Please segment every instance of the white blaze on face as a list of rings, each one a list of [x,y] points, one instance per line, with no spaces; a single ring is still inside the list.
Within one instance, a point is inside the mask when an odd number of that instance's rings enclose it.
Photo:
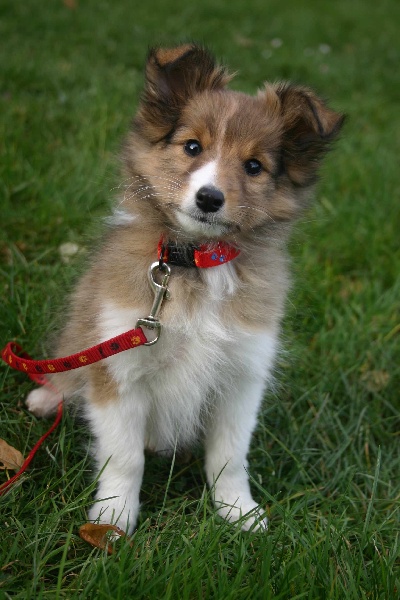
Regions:
[[[216,180],[217,182],[217,161],[211,161],[199,169],[193,172],[189,180],[188,190],[183,205],[183,209],[188,209],[195,208],[196,204],[196,194],[202,187],[206,186],[217,187]]]
[[[189,180],[186,192],[183,197],[181,207],[181,211],[177,212],[177,217],[184,230],[190,233],[206,233],[209,235],[221,235],[224,229],[222,225],[218,225],[214,216],[214,223],[209,223],[199,220],[199,216],[204,216],[198,208],[196,204],[196,196],[199,190],[204,186],[213,187],[218,187],[217,182],[218,161],[211,161],[192,173]]]
[[[196,208],[196,195],[200,188],[207,186],[216,187],[217,175],[217,161],[213,160],[195,171],[191,174],[186,192],[183,198],[182,209],[187,213],[193,212]]]

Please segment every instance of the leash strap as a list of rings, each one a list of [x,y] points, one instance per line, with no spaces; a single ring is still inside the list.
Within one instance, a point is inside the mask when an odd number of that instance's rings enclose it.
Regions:
[[[34,382],[51,388],[57,393],[57,389],[48,381],[45,373],[56,373],[70,370],[94,363],[120,352],[145,344],[147,339],[141,328],[136,328],[102,343],[72,355],[62,358],[47,360],[34,360],[26,353],[22,349],[20,345],[14,342],[9,342],[2,352],[2,359],[12,368],[26,373]],[[18,472],[7,481],[0,485],[0,496],[4,494],[9,487],[25,472],[40,447],[46,439],[61,422],[63,410],[63,401],[61,400],[58,405],[55,421],[45,434],[41,437],[29,453]]]
[[[58,405],[56,418],[53,424],[48,430],[38,441],[29,453],[27,457],[23,463],[19,471],[12,477],[1,485],[0,486],[0,496],[4,494],[9,487],[24,473],[33,459],[36,453],[42,444],[46,439],[53,431],[59,424],[62,418],[63,408],[63,403],[61,400]]]
[[[123,351],[146,344],[147,339],[141,328],[136,328],[102,343],[70,356],[49,360],[34,360],[22,350],[21,346],[14,342],[9,342],[2,352],[2,359],[12,368],[24,372],[36,383],[51,388],[57,393],[58,391],[47,378],[45,373],[53,373],[65,371],[88,365]],[[0,485],[0,496],[4,494],[9,487],[13,485],[26,470],[40,447],[47,438],[61,422],[63,411],[63,401],[61,400],[58,405],[56,417],[51,427],[41,437],[29,453],[18,472],[8,480]]]
[[[141,327],[136,328],[75,354],[59,358],[44,360],[33,360],[25,353],[20,345],[15,342],[9,342],[2,351],[1,358],[12,368],[28,374],[37,384],[46,384],[45,374],[52,373],[59,373],[89,365],[126,350],[143,345],[150,345]],[[239,255],[240,250],[229,244],[222,242],[218,242],[212,246],[206,245],[197,246],[193,245],[180,246],[171,242],[164,242],[162,238],[158,245],[158,251],[159,269],[162,270],[162,263],[186,267],[208,268],[218,266],[234,259]],[[154,281],[156,297],[156,305],[158,310],[167,291],[166,285],[161,286]],[[146,322],[151,318],[154,322],[157,315],[153,315],[154,305],[150,316]],[[150,273],[153,277],[153,268],[156,263],[151,266]]]
[[[128,331],[111,339],[72,355],[64,357],[46,360],[32,360],[23,350],[20,345],[15,342],[9,342],[2,351],[2,359],[12,368],[30,375],[35,382],[42,385],[46,384],[45,373],[58,373],[82,367],[99,361],[126,350],[143,345],[148,341],[141,327]]]

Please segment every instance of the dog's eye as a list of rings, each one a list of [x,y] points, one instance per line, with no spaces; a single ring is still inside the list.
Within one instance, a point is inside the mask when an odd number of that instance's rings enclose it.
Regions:
[[[247,174],[250,175],[254,176],[259,174],[262,170],[262,166],[260,162],[256,159],[249,159],[251,160],[247,160],[244,164],[244,167]]]
[[[185,152],[190,156],[194,157],[199,155],[202,151],[202,148],[200,143],[196,140],[189,140],[185,143],[184,148]]]

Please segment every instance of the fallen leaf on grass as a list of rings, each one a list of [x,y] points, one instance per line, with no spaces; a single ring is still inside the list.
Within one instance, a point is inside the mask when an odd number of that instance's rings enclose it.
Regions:
[[[23,455],[17,450],[13,447],[8,444],[5,440],[0,439],[0,462],[3,466],[2,467],[0,463],[0,469],[8,469],[18,471],[21,467],[24,461]]]
[[[102,549],[107,548],[107,553],[112,554],[114,550],[110,542],[112,538],[117,536],[122,537],[126,535],[123,530],[114,525],[108,524],[98,524],[86,523],[80,527],[79,534],[81,538],[93,546]],[[113,535],[106,535],[111,531]]]

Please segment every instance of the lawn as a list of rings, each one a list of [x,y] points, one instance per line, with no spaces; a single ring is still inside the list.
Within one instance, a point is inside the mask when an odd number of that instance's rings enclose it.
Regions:
[[[178,0],[137,3],[127,0],[55,0],[44,3],[6,0],[1,7],[0,172],[0,346],[15,338],[35,357],[46,357],[46,341],[53,332],[68,289],[85,260],[85,252],[101,230],[98,224],[108,212],[118,182],[118,150],[136,106],[143,79],[142,70],[148,46],[193,39],[206,43],[238,73],[232,87],[254,93],[264,80],[289,79],[312,86],[348,117],[342,136],[325,165],[314,204],[292,236],[293,284],[282,335],[284,351],[277,364],[277,385],[266,397],[249,458],[254,495],[269,511],[270,527],[268,534],[246,534],[219,520],[213,512],[202,469],[201,451],[186,465],[149,457],[143,485],[141,519],[132,544],[121,540],[112,556],[89,546],[77,535],[93,493],[89,435],[78,414],[66,414],[59,430],[49,438],[20,482],[0,499],[0,598],[199,599],[394,599],[400,596],[400,359],[400,192],[398,160],[400,152],[399,3],[395,0],[277,1],[204,0],[194,3]],[[30,415],[23,404],[32,383],[1,365],[0,436],[26,455],[49,424]],[[79,245],[80,253],[65,264],[58,248],[67,241]],[[0,484],[13,472],[1,470]]]

